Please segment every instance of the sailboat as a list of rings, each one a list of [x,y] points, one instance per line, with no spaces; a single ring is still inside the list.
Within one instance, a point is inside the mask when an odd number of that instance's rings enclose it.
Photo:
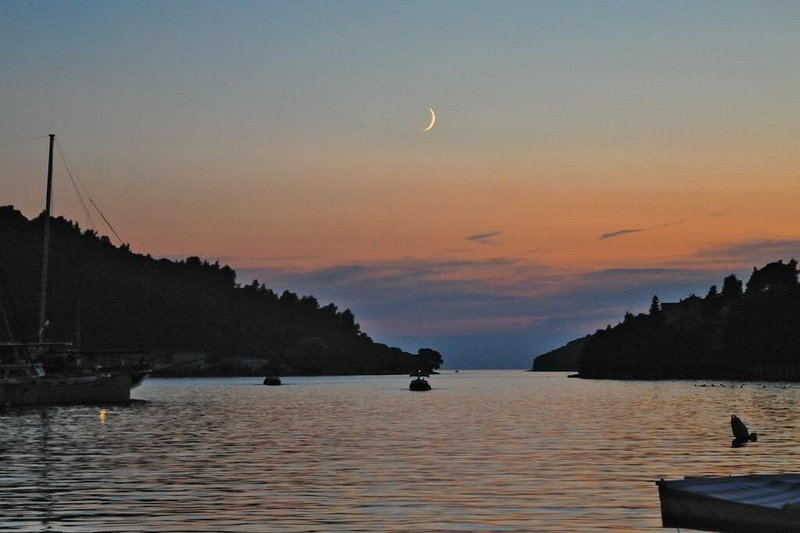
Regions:
[[[67,342],[61,343],[45,342],[47,282],[50,232],[50,218],[52,187],[54,134],[50,134],[47,179],[47,190],[44,223],[44,247],[43,251],[39,321],[39,337],[37,343],[15,342],[5,308],[0,300],[0,314],[9,338],[8,342],[0,343],[0,406],[13,406],[94,403],[115,403],[130,401],[130,390],[140,383],[150,372],[150,367],[143,358],[133,365],[120,359],[115,365],[85,366],[80,352]]]

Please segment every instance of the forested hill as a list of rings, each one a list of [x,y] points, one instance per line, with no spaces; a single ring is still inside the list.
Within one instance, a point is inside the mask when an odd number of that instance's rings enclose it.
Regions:
[[[580,355],[579,373],[581,377],[598,378],[669,378],[800,379],[800,289],[796,259],[786,263],[779,261],[754,269],[746,286],[733,274],[725,278],[721,290],[712,285],[704,297],[692,295],[677,303],[660,303],[657,296],[653,297],[649,313],[636,315],[627,312],[622,323],[594,333]]]
[[[561,347],[536,357],[533,364],[532,371],[576,371],[579,366],[581,356],[585,347],[589,341],[592,335],[588,335],[574,340]]]
[[[60,217],[51,221],[51,248],[48,291],[48,340],[75,340],[79,330],[81,348],[87,350],[114,349],[140,349],[162,352],[192,352],[206,354],[204,367],[188,373],[225,374],[367,374],[404,373],[412,370],[438,368],[442,361],[437,351],[423,348],[415,355],[374,342],[361,329],[350,309],[341,311],[333,304],[321,306],[313,296],[301,297],[287,290],[280,296],[259,282],[238,286],[234,269],[192,257],[180,262],[132,253],[127,245],[115,247],[108,238],[90,230],[82,232],[78,225]],[[15,340],[35,341],[37,334],[44,216],[29,220],[11,206],[0,207],[0,301],[4,304]],[[8,339],[7,328],[0,323],[0,341]]]

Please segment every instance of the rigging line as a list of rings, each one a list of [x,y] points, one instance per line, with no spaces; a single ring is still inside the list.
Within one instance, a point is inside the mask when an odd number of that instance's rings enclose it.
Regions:
[[[58,150],[76,194],[81,204],[83,209],[87,216],[90,224],[95,231],[97,230],[88,208],[79,189],[68,162],[67,159],[58,142],[56,143]]]
[[[59,138],[56,138],[56,143],[64,161],[65,165],[72,168],[72,171],[80,189],[87,198],[91,197],[86,186],[85,186],[78,173],[75,169],[65,151],[61,142]]]
[[[48,137],[48,135],[44,135],[42,136],[41,136],[29,139],[13,142],[1,145],[0,144],[0,148],[3,148],[16,145],[34,141],[43,139]]]
[[[87,189],[76,172],[75,176],[80,187],[81,188],[91,204],[102,218],[108,227],[117,238],[121,245],[126,243],[121,238],[92,198]],[[56,143],[63,160],[68,169],[68,173],[72,179],[72,175],[69,169],[68,159],[61,146],[60,140],[56,139]],[[91,221],[91,216],[87,209],[87,214]],[[80,203],[83,203],[82,199]]]
[[[117,238],[121,244],[125,244],[123,240],[122,240],[108,220],[93,200],[89,198],[90,203],[91,203],[100,215],[110,229]]]

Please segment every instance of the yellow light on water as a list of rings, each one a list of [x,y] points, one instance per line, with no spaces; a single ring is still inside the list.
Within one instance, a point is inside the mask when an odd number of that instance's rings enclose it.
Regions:
[[[99,414],[99,416],[101,423],[105,423],[107,412],[105,409],[100,409]]]

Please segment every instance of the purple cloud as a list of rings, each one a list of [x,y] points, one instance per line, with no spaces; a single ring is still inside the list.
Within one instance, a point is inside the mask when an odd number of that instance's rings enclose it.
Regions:
[[[380,261],[363,261],[300,271],[278,260],[261,267],[236,267],[241,283],[257,278],[278,292],[288,289],[303,295],[312,294],[323,304],[333,302],[342,309],[350,307],[366,332],[376,340],[414,351],[421,346],[432,346],[445,352],[447,368],[529,367],[533,357],[568,341],[620,321],[626,311],[646,312],[654,293],[664,302],[676,301],[693,293],[703,296],[711,284],[721,284],[723,278],[733,271],[744,281],[753,267],[782,258],[800,257],[800,239],[762,239],[726,244],[700,250],[683,258],[657,266],[611,268],[588,271],[571,271],[536,262],[528,255],[481,258],[422,258],[410,256]],[[488,231],[475,237],[491,238]]]
[[[285,289],[316,296],[322,305],[331,301],[341,308],[350,308],[368,334],[377,340],[412,350],[428,345],[446,350],[449,368],[477,365],[521,368],[529,366],[532,357],[572,339],[621,320],[625,311],[645,312],[654,293],[664,301],[670,301],[706,290],[711,283],[719,283],[723,276],[700,269],[666,268],[622,268],[583,272],[568,272],[514,257],[498,257],[486,259],[429,259],[406,257],[393,260],[338,265],[301,272],[280,265],[256,268],[237,268],[242,283],[257,278],[279,292]]]
[[[793,258],[800,257],[800,239],[791,238],[787,239],[759,239],[727,244],[700,250],[695,255],[700,258],[719,259],[732,259],[758,263],[762,263],[783,258]]]

